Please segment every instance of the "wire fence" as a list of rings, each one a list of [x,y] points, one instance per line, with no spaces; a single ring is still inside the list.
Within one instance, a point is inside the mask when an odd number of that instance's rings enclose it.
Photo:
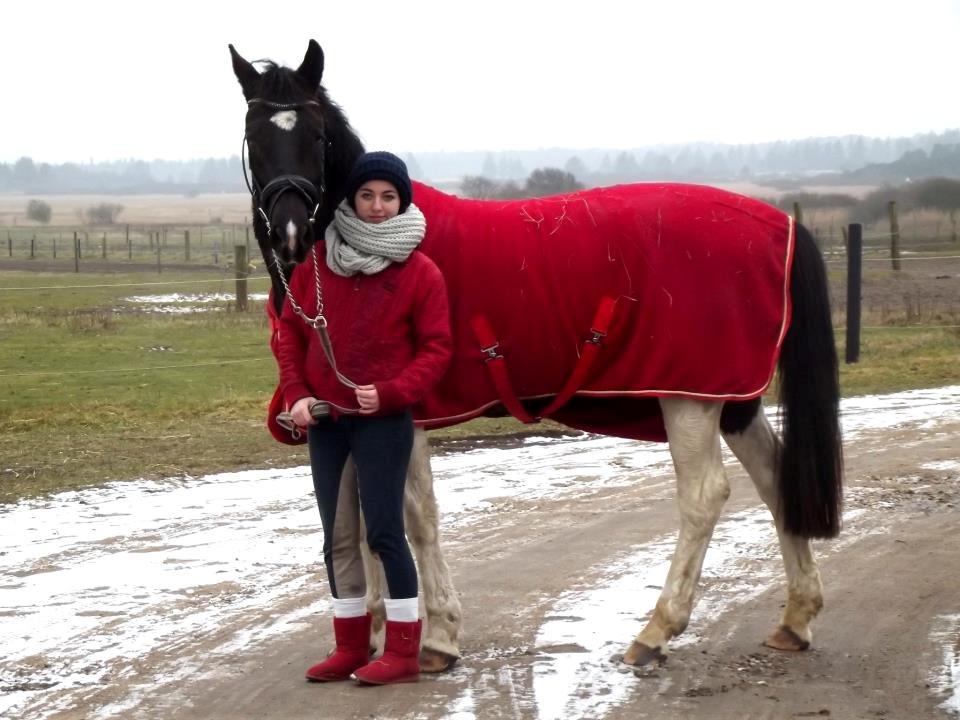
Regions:
[[[862,257],[864,277],[862,291],[863,331],[953,329],[960,327],[960,248],[950,240],[935,241],[922,235],[902,242],[900,252],[901,270],[892,270],[888,235],[866,235]],[[105,283],[68,282],[39,285],[0,283],[0,308],[10,302],[6,299],[39,291],[47,293],[135,291],[141,289],[144,294],[126,301],[149,302],[152,293],[181,286],[200,290],[192,296],[182,296],[169,301],[185,303],[185,313],[171,315],[171,323],[190,316],[190,304],[203,302],[212,295],[235,307],[239,302],[240,280],[232,294],[228,289],[235,280],[228,272],[234,261],[232,242],[242,245],[249,241],[248,229],[237,227],[211,229],[207,226],[168,225],[164,226],[130,225],[103,231],[100,235],[102,248],[100,258],[115,259],[122,265],[125,260],[158,255],[169,262],[208,264],[212,261],[223,271],[215,277],[149,281],[140,280]],[[839,333],[846,326],[847,274],[848,260],[842,234],[831,245],[830,234],[820,233],[818,239],[829,271],[834,323]],[[42,377],[47,375],[152,372],[224,364],[266,362],[273,357],[266,353],[254,357],[213,362],[53,371],[42,371],[19,367],[0,368],[0,377]],[[55,242],[73,229],[51,228],[42,231],[23,228],[7,228],[13,255],[73,262],[74,258],[54,257]],[[269,276],[262,274],[242,278],[244,294],[247,281],[265,298],[269,285]],[[83,248],[93,247],[97,235],[88,229],[81,242],[81,258],[90,259],[91,253],[83,254]],[[80,263],[81,270],[97,270]],[[6,265],[0,255],[0,272]],[[216,286],[214,293],[202,288]],[[99,304],[86,297],[84,303]],[[222,252],[225,246],[232,251],[226,255]]]
[[[113,225],[99,227],[85,226],[66,226],[8,227],[0,231],[0,269],[4,260],[29,260],[68,264],[79,260],[78,272],[91,260],[137,263],[149,262],[160,267],[171,264],[230,265],[233,260],[233,248],[237,245],[245,245],[250,258],[252,240],[250,226],[195,224]]]

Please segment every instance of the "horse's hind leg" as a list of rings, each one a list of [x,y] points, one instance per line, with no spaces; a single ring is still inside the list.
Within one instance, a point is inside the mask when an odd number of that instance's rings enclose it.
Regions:
[[[459,657],[458,638],[461,620],[461,605],[453,584],[449,568],[442,554],[439,538],[439,511],[433,487],[433,478],[426,432],[418,428],[414,435],[414,444],[409,466],[404,501],[406,532],[417,560],[422,590],[422,597],[426,618],[420,658],[421,670],[425,672],[440,672],[451,667]]]
[[[623,660],[626,664],[641,665],[665,659],[668,641],[683,632],[689,620],[706,550],[724,503],[729,495],[729,486],[723,468],[719,439],[719,421],[722,404],[661,397],[660,401],[677,478],[681,523],[677,545],[664,586],[651,618],[625,654]]]
[[[773,514],[788,582],[788,601],[779,626],[765,641],[768,646],[785,650],[806,650],[812,638],[810,623],[822,607],[822,586],[819,571],[808,539],[786,533],[782,528],[778,512],[779,500],[776,470],[780,449],[780,442],[766,418],[758,400],[750,403],[730,403],[725,407],[721,420],[721,429],[725,441],[751,477],[761,498]]]

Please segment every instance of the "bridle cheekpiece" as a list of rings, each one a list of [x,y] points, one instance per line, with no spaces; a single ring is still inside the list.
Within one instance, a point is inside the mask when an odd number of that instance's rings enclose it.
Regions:
[[[323,163],[320,164],[321,179],[319,188],[310,180],[300,175],[284,174],[271,179],[265,186],[261,186],[251,167],[248,177],[246,153],[248,142],[246,132],[242,143],[241,160],[245,181],[256,208],[265,223],[268,235],[271,231],[271,217],[277,202],[284,193],[292,191],[301,195],[309,207],[313,208],[308,218],[310,225],[314,225],[322,202],[322,197],[326,191],[323,174]],[[255,98],[247,101],[248,106],[260,105],[279,110],[293,110],[308,106],[320,106],[318,101],[310,99],[292,103],[281,103]]]

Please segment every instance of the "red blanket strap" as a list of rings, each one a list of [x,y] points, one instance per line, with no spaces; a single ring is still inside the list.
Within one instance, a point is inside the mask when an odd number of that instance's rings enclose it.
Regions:
[[[501,401],[512,416],[524,423],[537,422],[540,418],[549,416],[564,406],[584,383],[599,352],[602,340],[607,335],[613,316],[616,301],[608,296],[603,296],[591,326],[591,336],[585,342],[577,364],[561,390],[547,407],[535,418],[528,413],[518,398],[511,384],[503,355],[498,352],[499,343],[486,316],[478,313],[472,317],[471,322],[474,333],[481,345],[481,351],[487,355],[486,361],[493,382]]]
[[[487,355],[486,362],[490,372],[493,383],[503,404],[510,414],[521,422],[529,424],[537,421],[525,410],[512,387],[506,367],[504,357],[498,351],[499,343],[486,316],[478,313],[471,318],[471,323],[474,333],[480,344],[482,352]]]
[[[607,335],[615,307],[615,300],[605,295],[601,300],[591,327],[592,336],[585,341],[577,364],[563,387],[553,400],[540,414],[544,417],[549,416],[564,406],[580,388],[587,378],[590,369],[599,352],[602,340]]]

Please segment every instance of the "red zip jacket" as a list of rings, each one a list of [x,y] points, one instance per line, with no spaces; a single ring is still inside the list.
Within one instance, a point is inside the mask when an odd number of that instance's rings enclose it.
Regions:
[[[419,251],[414,251],[405,262],[392,264],[377,274],[345,277],[333,273],[325,264],[325,243],[320,241],[316,250],[327,327],[339,372],[358,385],[374,384],[379,394],[380,408],[375,415],[393,414],[417,403],[439,380],[447,368],[453,352],[445,280],[434,262]],[[280,385],[288,408],[304,397],[313,396],[347,408],[358,408],[354,391],[338,381],[323,351],[318,333],[297,316],[288,300],[284,305],[279,325],[279,349]],[[315,317],[317,307],[313,258],[296,267],[289,288],[294,298],[308,316]]]

